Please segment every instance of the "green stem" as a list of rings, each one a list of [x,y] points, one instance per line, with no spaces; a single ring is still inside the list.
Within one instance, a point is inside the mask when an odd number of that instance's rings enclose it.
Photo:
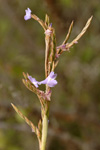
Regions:
[[[42,144],[41,142],[42,146],[41,144],[41,150],[45,150],[46,144],[47,135],[48,127],[48,119],[47,115],[44,114],[43,120],[42,131]]]

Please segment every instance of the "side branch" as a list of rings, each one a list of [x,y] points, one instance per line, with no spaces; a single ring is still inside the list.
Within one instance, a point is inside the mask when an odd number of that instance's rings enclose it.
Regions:
[[[43,27],[44,31],[47,29],[47,28],[44,22],[39,18],[35,15],[33,14],[31,14],[31,17],[38,22],[39,22],[39,24]]]
[[[70,43],[65,47],[68,48],[69,48],[79,40],[84,34],[87,30],[90,24],[93,17],[92,15],[88,20],[85,26],[79,35]]]
[[[57,47],[56,46],[57,50],[57,54],[59,55],[62,54],[63,51],[69,51],[69,50],[72,46],[78,42],[78,41],[84,34],[87,30],[90,24],[93,17],[92,15],[88,20],[85,26],[80,33],[72,42],[68,43],[66,43],[70,35],[72,29],[73,23],[73,21],[71,24],[69,28],[69,30],[67,35],[62,45],[61,45]]]
[[[62,45],[66,44],[70,36],[73,26],[73,20],[69,28],[68,32],[64,41],[62,44]]]

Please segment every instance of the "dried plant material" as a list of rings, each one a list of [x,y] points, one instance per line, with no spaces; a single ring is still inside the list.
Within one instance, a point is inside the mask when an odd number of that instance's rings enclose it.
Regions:
[[[33,131],[36,133],[37,128],[36,128],[32,122],[25,116],[21,113],[21,112],[15,105],[11,103],[11,104],[14,109],[23,120],[32,128],[32,132]]]
[[[66,45],[66,49],[68,49],[76,43],[78,42],[78,41],[84,34],[87,30],[90,25],[91,21],[93,17],[92,15],[88,20],[85,26],[79,35],[70,43]]]
[[[39,133],[38,134],[40,135],[38,135],[41,140],[42,128],[42,123],[41,118],[38,123],[38,129]]]
[[[69,35],[70,35],[73,24],[73,22],[71,25],[68,32],[68,35],[67,35],[63,43],[63,44],[57,47],[57,54],[55,54],[60,56],[60,54],[61,54],[65,51],[69,51],[72,46],[77,43],[78,43],[78,41],[84,34],[87,30],[90,24],[93,17],[92,15],[88,20],[85,26],[80,33],[72,42],[68,43],[65,44],[66,40],[67,42],[67,37],[68,36],[69,39]],[[58,62],[56,60],[56,65],[54,66],[57,66]]]
[[[37,94],[37,90],[35,86],[31,84],[29,80],[22,79],[23,84],[31,91]]]
[[[27,75],[23,72],[23,75],[25,79],[27,79]]]
[[[68,32],[64,41],[62,44],[62,45],[66,44],[71,34],[71,33],[73,26],[73,20],[69,28]]]
[[[44,22],[39,18],[35,15],[33,14],[31,14],[31,17],[38,22],[39,22],[39,23],[43,28],[45,31],[47,28]]]
[[[50,55],[51,59],[50,58],[51,62],[51,68],[50,72],[53,71],[53,67],[55,58],[56,50],[56,38],[55,29],[53,28],[52,40],[51,45],[52,43],[51,56]]]
[[[51,47],[51,42],[52,38],[51,40],[52,32],[52,28],[50,25],[49,27],[45,32],[45,42],[46,46],[45,55],[45,76],[47,77],[48,76],[50,72],[49,67],[49,59]]]
[[[48,27],[49,25],[49,17],[46,13],[45,18],[45,26]]]
[[[41,118],[38,123],[38,129],[41,130],[42,128],[42,123]]]
[[[29,74],[27,73],[26,75],[23,71],[23,75],[25,79],[22,79],[22,81],[24,84],[28,89],[36,94],[37,94],[37,89],[35,85],[33,84],[32,83],[29,79]]]

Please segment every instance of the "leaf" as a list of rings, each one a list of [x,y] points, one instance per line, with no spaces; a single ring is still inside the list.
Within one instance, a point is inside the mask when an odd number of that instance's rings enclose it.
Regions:
[[[14,109],[23,120],[24,118],[24,120],[32,129],[32,131],[36,133],[37,128],[35,126],[27,117],[23,115],[19,109],[13,104],[11,102],[11,104]]]

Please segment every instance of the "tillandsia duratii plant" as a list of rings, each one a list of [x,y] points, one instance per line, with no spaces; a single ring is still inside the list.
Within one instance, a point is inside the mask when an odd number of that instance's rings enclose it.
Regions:
[[[70,26],[67,34],[64,41],[63,41],[61,45],[57,46],[56,43],[56,37],[55,30],[52,25],[53,24],[49,22],[49,17],[46,13],[45,20],[45,21],[42,20],[35,15],[30,13],[32,12],[31,11],[28,7],[26,11],[25,9],[26,15],[25,13],[24,19],[27,20],[32,18],[38,22],[42,27],[44,31],[45,37],[45,75],[45,79],[42,81],[38,81],[27,73],[28,74],[23,73],[24,79],[22,79],[23,82],[26,87],[31,91],[36,94],[40,102],[41,106],[41,118],[39,121],[37,126],[34,125],[27,117],[23,115],[17,107],[13,104],[11,104],[15,110],[19,115],[22,119],[24,119],[27,124],[31,127],[33,133],[34,132],[36,134],[39,142],[39,149],[42,150],[46,150],[46,143],[48,128],[49,109],[51,98],[51,93],[52,95],[51,88],[54,87],[57,83],[56,79],[57,75],[57,74],[54,73],[56,67],[59,61],[60,56],[63,52],[68,51],[66,52],[70,51],[70,48],[75,44],[79,42],[77,41],[81,38],[88,28],[91,22],[92,18],[92,17],[89,18],[85,26],[80,33],[72,42],[68,43],[68,40],[70,36],[72,30],[73,24],[73,20]],[[40,90],[38,86],[42,84],[45,84],[45,91]]]

